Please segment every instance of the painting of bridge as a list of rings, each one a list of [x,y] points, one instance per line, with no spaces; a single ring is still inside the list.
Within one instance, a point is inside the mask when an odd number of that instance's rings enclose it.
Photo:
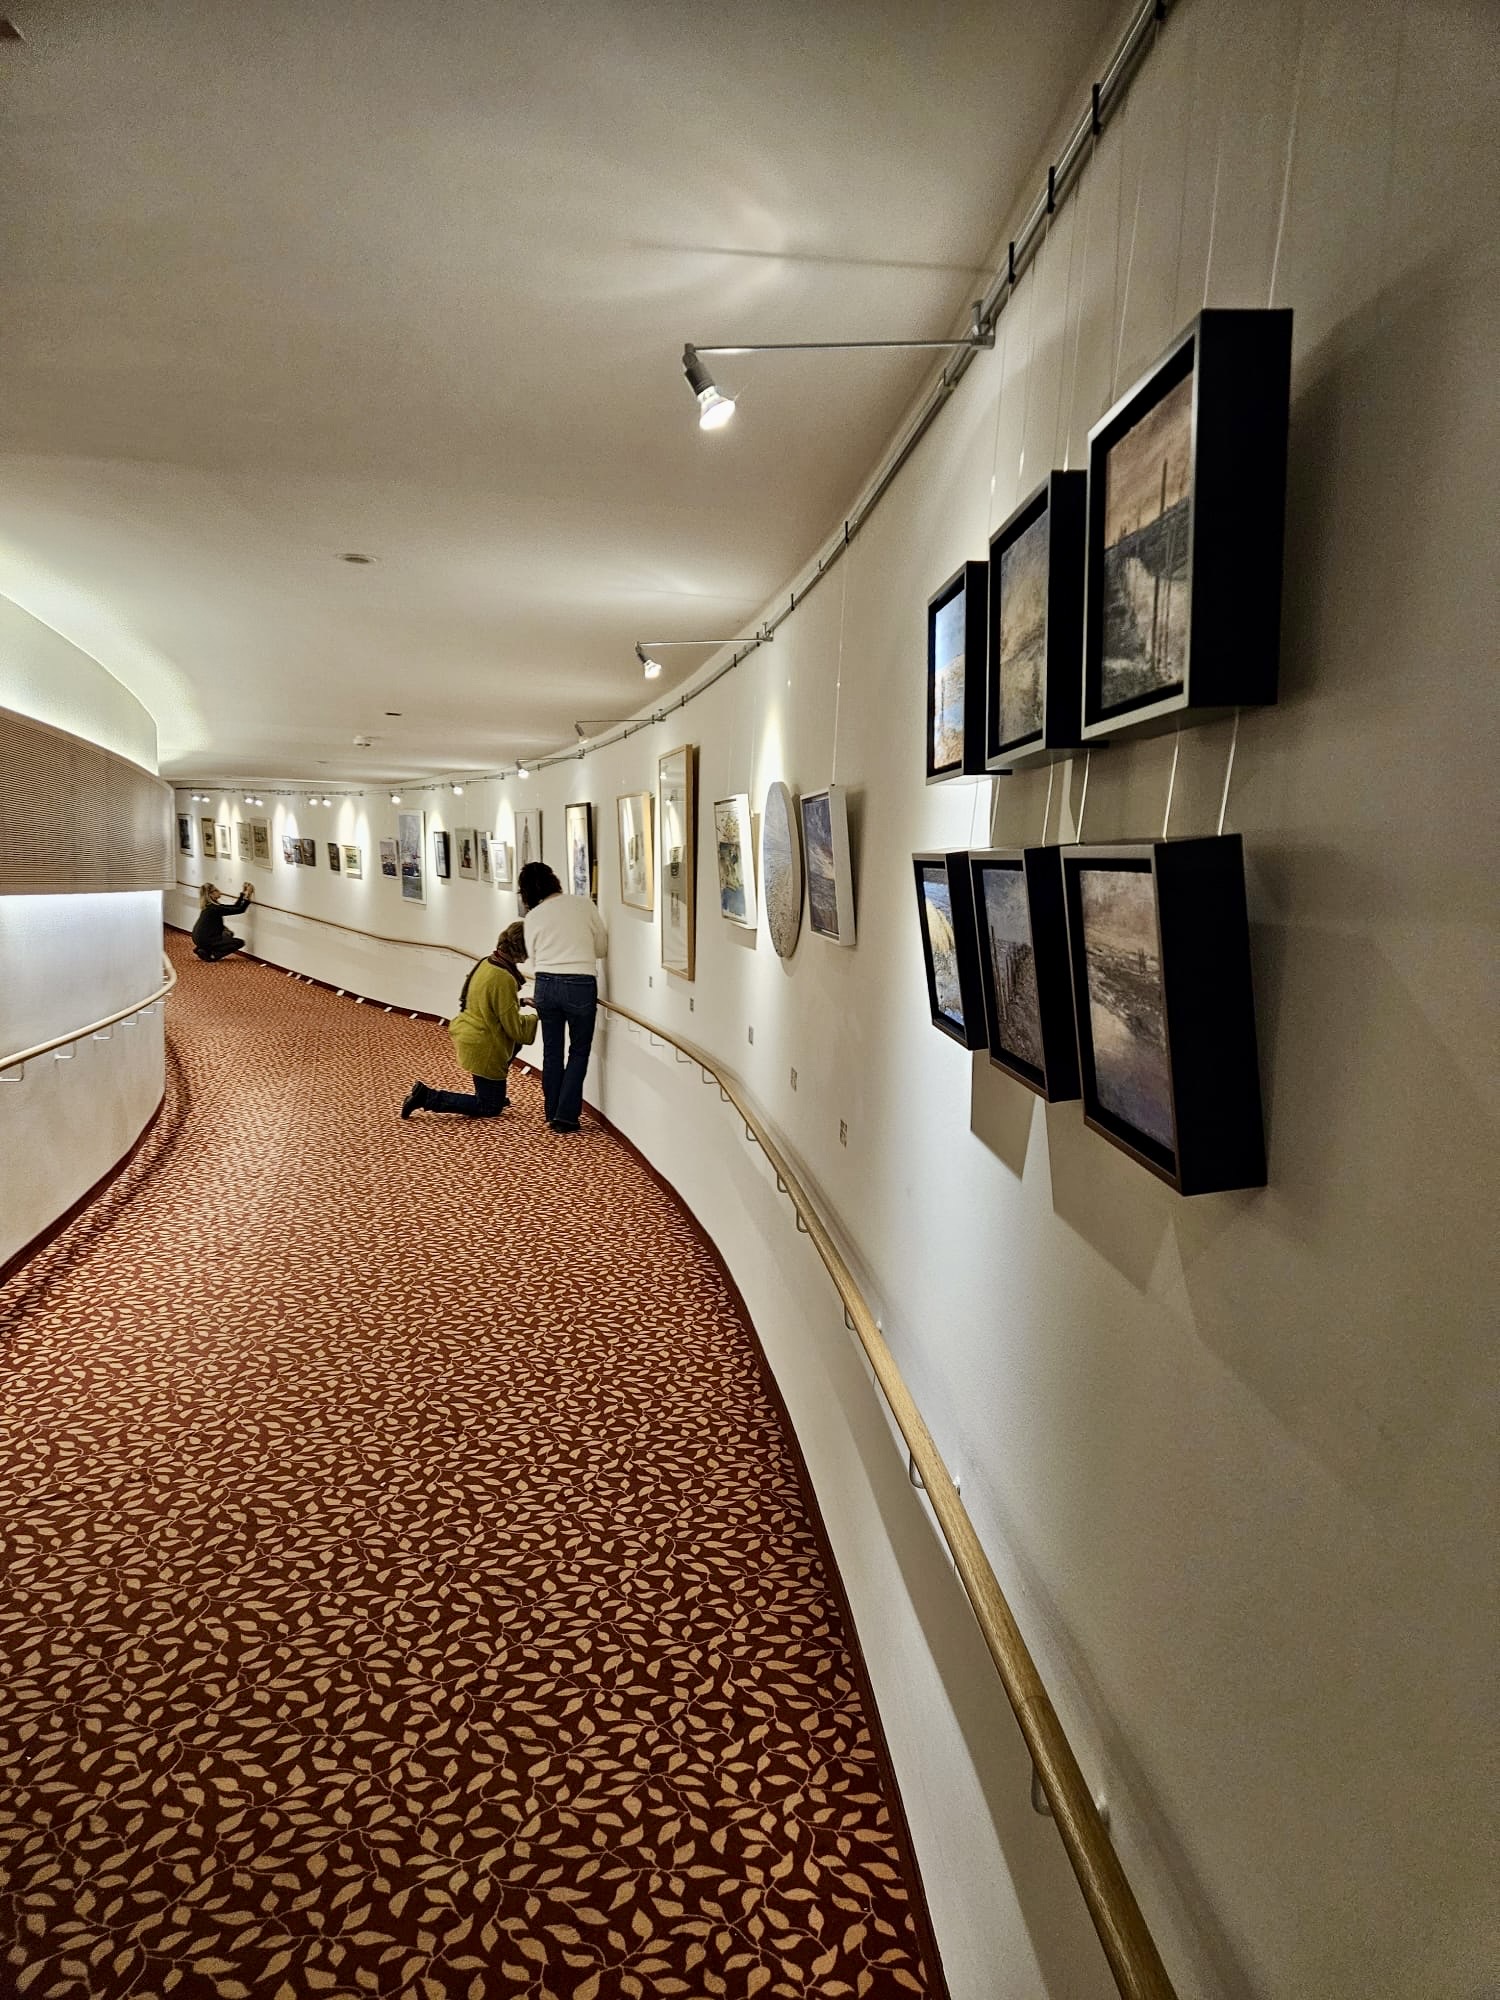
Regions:
[[[1020,866],[991,866],[984,870],[985,933],[995,1000],[996,1025],[1001,1052],[1042,1073],[1045,1067],[1035,958],[1030,927],[1026,880]]]
[[[1104,467],[1103,639],[1100,699],[1105,712],[1184,684],[1189,598],[1189,497],[1191,466],[1193,378],[1190,373],[1137,421],[1108,451]]]

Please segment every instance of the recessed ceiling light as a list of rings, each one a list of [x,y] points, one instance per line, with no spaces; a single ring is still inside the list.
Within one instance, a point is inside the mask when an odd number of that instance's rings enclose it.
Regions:
[[[338,559],[343,562],[358,565],[372,565],[378,560],[367,553],[353,552],[339,554]]]

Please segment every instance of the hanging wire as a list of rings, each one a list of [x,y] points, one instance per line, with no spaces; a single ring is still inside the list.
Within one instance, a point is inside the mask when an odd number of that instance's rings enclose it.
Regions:
[[[1180,722],[1175,735],[1161,838],[1167,840],[1181,745],[1181,727]]]
[[[1280,259],[1287,219],[1300,107],[1308,42],[1305,7],[1299,17],[1299,39],[1297,63],[1287,135],[1279,212],[1270,271],[1267,310],[1273,308]]]
[[[1206,250],[1202,305],[1205,310],[1208,304],[1215,241],[1223,147],[1224,103],[1222,94],[1217,111],[1215,129],[1215,149],[1208,240]]]
[[[1173,326],[1177,325],[1188,189],[1191,180],[1193,123],[1197,107],[1201,65],[1202,23],[1201,18],[1194,32],[1189,74],[1189,98],[1184,125],[1183,179],[1179,208],[1179,221],[1172,296],[1171,315]]]
[[[1123,352],[1125,329],[1136,246],[1143,185],[1149,147],[1142,143],[1136,181],[1129,246],[1126,265],[1123,293],[1119,301],[1119,316],[1115,355],[1110,387],[1110,402],[1115,401]],[[1123,191],[1125,161],[1123,157],[1123,124],[1122,120],[1121,186]],[[1153,36],[1153,53],[1160,33],[1159,18]]]
[[[1091,747],[1086,753],[1084,779],[1074,839],[1075,844],[1081,844],[1091,764]]]
[[[1005,371],[1011,317],[1006,313],[1001,320],[1001,338],[998,359],[999,380],[997,390],[995,419],[992,446],[992,467],[989,498],[987,536],[994,532],[998,470],[998,450],[1006,384]]]
[[[1059,347],[1059,375],[1058,390],[1050,443],[1052,462],[1056,463],[1057,447],[1057,432],[1061,428],[1064,397],[1068,381],[1068,337],[1073,307],[1073,273],[1079,233],[1079,212],[1076,201],[1071,211],[1068,260],[1065,284],[1064,310]]]
[[[1031,292],[1028,317],[1028,342],[1026,368],[1023,389],[1023,402],[1020,451],[1018,456],[1017,479],[1018,498],[1024,491],[1023,481],[1034,361],[1036,325],[1042,269],[1050,234],[1052,216],[1049,212],[1044,230],[1043,243],[1030,268]]]
[[[1088,165],[1085,174],[1087,182],[1078,311],[1075,326],[1073,355],[1067,407],[1067,427],[1062,469],[1070,468],[1071,434],[1077,397],[1077,385],[1082,329],[1087,291],[1087,265],[1094,193],[1097,177],[1096,160],[1098,137],[1096,133],[1092,138]]]
[[[847,545],[842,566],[844,572],[842,580],[833,733],[833,745],[829,783],[836,782],[842,683],[850,575],[853,561],[853,548]]]
[[[1229,750],[1227,759],[1217,826],[1217,835],[1223,835],[1231,782],[1234,767],[1240,724],[1241,710],[1237,707],[1234,712],[1234,719]]]
[[[1047,836],[1056,770],[1055,759],[1049,766],[1048,784],[1044,809],[1044,815],[1040,845],[1047,845]]]

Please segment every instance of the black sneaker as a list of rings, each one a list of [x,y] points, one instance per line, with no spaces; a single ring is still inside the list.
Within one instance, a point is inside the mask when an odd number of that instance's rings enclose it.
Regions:
[[[402,1104],[400,1110],[400,1116],[403,1120],[409,1118],[414,1110],[422,1108],[425,1103],[427,1086],[420,1081],[415,1083]]]

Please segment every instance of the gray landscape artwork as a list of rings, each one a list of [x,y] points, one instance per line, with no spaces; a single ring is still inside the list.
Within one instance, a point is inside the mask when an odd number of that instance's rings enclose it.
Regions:
[[[965,639],[966,591],[961,588],[950,600],[939,608],[934,617],[932,723],[932,768],[937,772],[962,763],[964,747]]]
[[[1031,940],[1027,888],[1021,867],[997,866],[983,871],[987,941],[996,1005],[997,1026],[1001,1051],[1040,1072],[1044,1069],[1040,1013],[1034,953]]]
[[[1000,562],[999,654],[998,675],[1000,717],[998,742],[1010,747],[1041,733],[1043,724],[1050,531],[1050,514],[1046,511],[1002,552]]]
[[[837,940],[840,934],[830,801],[825,793],[806,796],[802,802],[802,810],[809,919],[814,932]]]
[[[789,957],[797,944],[801,920],[802,889],[800,847],[794,807],[785,786],[774,782],[768,790],[763,813],[761,842],[762,890],[767,924],[774,948],[780,957]]]
[[[935,999],[939,1012],[962,1030],[965,1026],[950,889],[945,868],[932,866],[922,870],[923,907],[933,971]]]
[[[1107,453],[1105,473],[1101,703],[1106,710],[1182,684],[1184,678],[1189,590],[1189,520],[1193,379],[1191,373],[1125,433]]]
[[[1148,869],[1080,869],[1078,877],[1096,1088],[1100,1106],[1171,1152],[1174,1145],[1169,1071],[1153,880]]]

